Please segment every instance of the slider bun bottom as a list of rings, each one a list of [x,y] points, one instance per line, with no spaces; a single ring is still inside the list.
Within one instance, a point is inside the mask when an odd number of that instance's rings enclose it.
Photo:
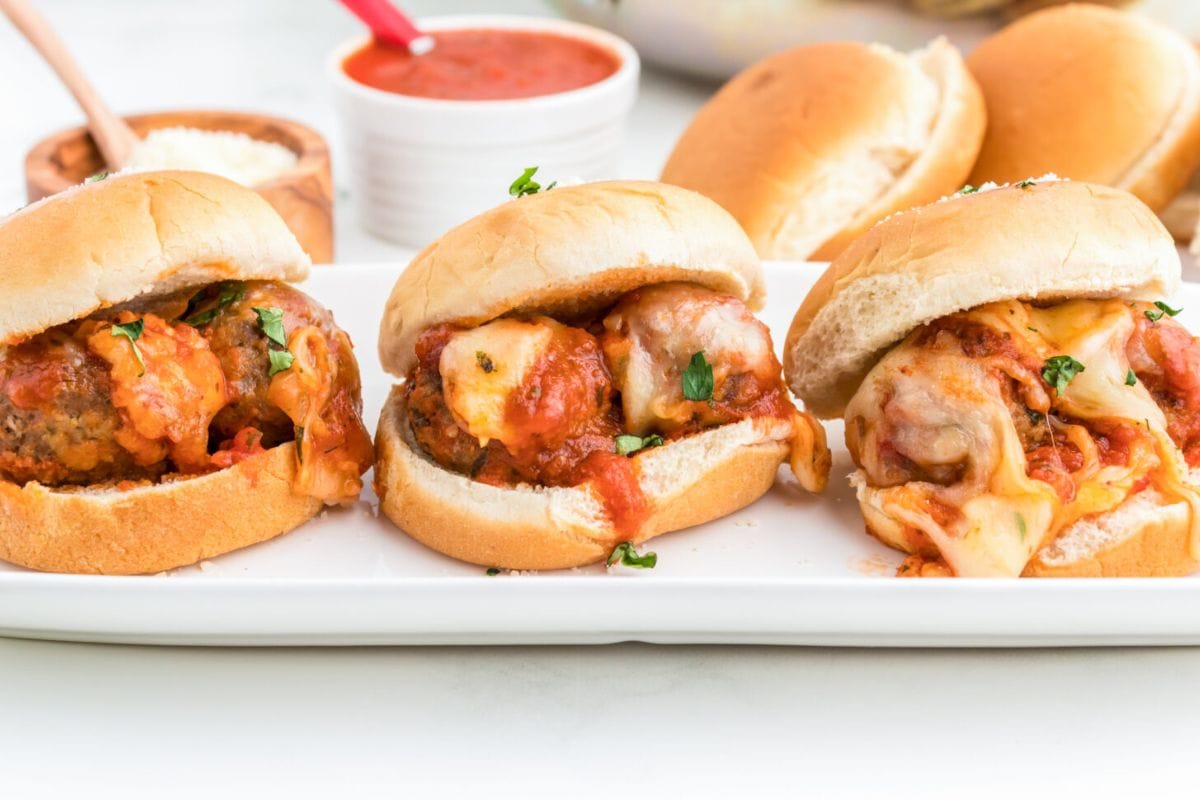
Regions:
[[[401,387],[396,387],[383,408],[376,440],[377,454],[375,485],[383,513],[412,538],[448,556],[483,566],[510,569],[563,569],[605,560],[616,545],[629,538],[614,530],[596,496],[584,487],[495,487],[443,469],[419,452],[409,433]],[[768,491],[789,451],[787,423],[748,420],[696,434],[637,455],[640,484],[652,508],[651,516],[631,541],[638,544],[660,534],[718,519],[750,504]]]
[[[1163,503],[1163,498],[1150,490],[1128,499],[1119,507],[1090,519],[1082,519],[1058,535],[1055,541],[1039,550],[1025,567],[1022,577],[1168,577],[1189,575],[1200,569],[1200,563],[1192,556],[1189,507],[1185,502]],[[936,548],[924,536],[906,537],[899,532],[900,527],[875,507],[862,503],[867,532],[888,546],[928,558],[937,557]]]
[[[1187,503],[1153,504],[1134,497],[1128,500],[1120,507],[1091,521],[1081,521],[1059,537],[1059,541],[1083,526],[1098,534],[1100,542],[1067,559],[1058,558],[1053,545],[1042,549],[1027,565],[1023,574],[1029,577],[1174,577],[1188,575],[1200,569],[1200,565],[1191,553],[1190,513]]]
[[[0,559],[28,568],[50,572],[105,574],[152,573],[190,564],[273,538],[290,530],[318,514],[322,501],[293,493],[296,471],[294,444],[286,443],[218,472],[122,490],[104,488],[56,489],[33,483],[22,486],[0,480]]]

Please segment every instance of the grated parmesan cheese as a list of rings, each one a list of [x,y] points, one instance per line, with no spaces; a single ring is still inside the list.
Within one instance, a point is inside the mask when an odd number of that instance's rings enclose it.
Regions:
[[[298,158],[290,149],[276,143],[258,140],[241,133],[222,131],[210,131],[181,127],[152,130],[135,148],[124,170],[141,171],[168,169],[185,169],[217,174],[246,186],[256,186],[276,178],[295,167]]]

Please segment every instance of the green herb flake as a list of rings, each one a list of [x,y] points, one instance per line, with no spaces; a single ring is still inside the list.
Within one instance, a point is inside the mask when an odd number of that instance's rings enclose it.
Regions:
[[[1045,414],[1032,409],[1026,409],[1026,413],[1029,420],[1032,425],[1041,425],[1045,420]]]
[[[1042,377],[1049,385],[1053,386],[1057,395],[1061,397],[1070,382],[1080,373],[1085,371],[1084,365],[1068,355],[1058,355],[1047,359],[1043,364]]]
[[[1174,309],[1161,300],[1154,303],[1156,310],[1145,310],[1144,315],[1152,322],[1156,322],[1162,318],[1164,314],[1170,317],[1175,317],[1183,311],[1183,308]]]
[[[295,426],[295,443],[297,458],[298,462],[303,463],[303,445],[305,437],[305,428],[302,426]]]
[[[482,351],[476,351],[475,355],[478,366],[485,373],[493,373],[496,369],[494,363],[488,354]]]
[[[1033,186],[1037,185],[1035,181],[1030,179],[1026,179],[1014,184],[1019,188],[1023,189],[1027,189]]]
[[[1127,372],[1124,382],[1126,386],[1133,386],[1137,384],[1137,379],[1134,371],[1130,368]]]
[[[510,184],[508,191],[509,195],[513,197],[518,198],[538,193],[540,191],[548,191],[557,185],[557,181],[552,182],[543,189],[540,183],[532,179],[540,167],[535,166],[525,168],[521,175]]]
[[[268,354],[270,365],[268,376],[273,376],[280,372],[288,370],[294,363],[294,356],[287,350],[268,349]]]
[[[1016,525],[1022,542],[1025,541],[1027,534],[1027,528],[1025,520],[1022,514],[1016,512],[1014,515]]]
[[[970,184],[966,184],[956,193],[959,195],[967,195],[976,193],[979,191],[979,187]]]
[[[139,319],[127,323],[121,324],[114,323],[110,331],[111,335],[115,337],[123,336],[129,340],[134,355],[141,369],[137,377],[145,376],[145,362],[136,342],[142,334],[144,327],[144,320]]]
[[[226,307],[243,298],[245,293],[245,284],[235,281],[227,281],[220,284],[218,296],[213,306],[204,310],[197,310],[203,304],[208,293],[208,289],[203,290],[192,297],[183,316],[184,323],[193,327],[200,327],[209,323]]]
[[[619,561],[624,566],[638,569],[655,568],[657,561],[657,556],[655,552],[648,552],[642,555],[637,553],[632,542],[623,542],[615,547],[605,563],[610,567]]]
[[[654,434],[644,437],[633,434],[623,434],[615,437],[615,451],[618,455],[629,456],[643,449],[661,446],[664,440],[660,435]]]
[[[495,567],[489,567],[485,573],[488,576],[496,576],[500,574],[501,570]]]
[[[102,181],[108,178],[110,173],[107,171],[100,171],[86,178],[84,183],[88,184]]]
[[[284,315],[282,309],[270,307],[262,308],[254,306],[252,310],[257,314],[259,327],[270,341],[282,347],[287,347],[286,333],[283,322]]]
[[[685,398],[692,401],[712,401],[714,386],[713,367],[705,360],[704,351],[697,351],[691,358],[688,366],[682,374],[682,390]]]

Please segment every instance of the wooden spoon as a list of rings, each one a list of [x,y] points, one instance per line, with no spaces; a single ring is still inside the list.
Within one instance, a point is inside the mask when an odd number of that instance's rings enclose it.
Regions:
[[[90,132],[109,169],[115,171],[125,165],[139,140],[134,131],[104,103],[46,20],[25,0],[0,0],[0,8],[55,71],[86,114]]]

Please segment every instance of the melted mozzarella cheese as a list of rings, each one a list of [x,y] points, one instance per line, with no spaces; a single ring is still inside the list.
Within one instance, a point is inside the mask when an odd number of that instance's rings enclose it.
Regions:
[[[867,436],[850,445],[866,458],[878,449],[882,426],[874,422],[885,403],[905,434],[914,459],[928,464],[927,454],[965,459],[966,467],[962,480],[947,487],[918,481],[887,488],[870,487],[861,477],[855,483],[873,530],[894,545],[904,546],[903,526],[911,526],[925,534],[959,576],[1017,576],[1041,543],[1041,537],[1050,526],[1058,497],[1049,485],[1026,476],[1022,445],[993,379],[979,361],[957,353],[900,346],[876,366],[847,409],[847,419],[863,419]],[[932,507],[936,503],[949,506],[960,512],[954,520],[940,522]],[[954,452],[937,453],[945,441],[955,442]]]
[[[1066,413],[1084,419],[1118,418],[1148,428],[1155,445],[1150,453],[1144,447],[1134,451],[1126,474],[1108,482],[1124,492],[1116,492],[1104,509],[1082,509],[1065,523],[1072,523],[1090,512],[1111,510],[1126,499],[1135,480],[1149,473],[1154,486],[1171,502],[1182,500],[1191,507],[1191,549],[1193,556],[1200,554],[1200,495],[1187,479],[1189,470],[1181,452],[1169,437],[1166,418],[1141,381],[1125,385],[1130,368],[1126,353],[1126,345],[1134,330],[1135,322],[1124,300],[1105,301],[1072,301],[1047,309],[1033,309],[1030,314],[1034,326],[1044,330],[1046,341],[1060,353],[1068,354],[1086,366],[1066,388],[1060,403]],[[1104,471],[1085,488],[1103,481]]]
[[[702,350],[714,373],[714,396],[721,396],[723,386],[732,374],[755,373],[768,379],[779,374],[768,330],[741,302],[729,296],[680,282],[644,287],[618,305],[604,320],[604,347],[622,398],[623,411],[628,429],[635,434],[670,433],[686,425],[695,416],[695,405],[682,395],[681,376],[694,354]]]
[[[558,323],[546,317],[530,320],[500,319],[476,328],[455,333],[442,351],[439,366],[446,403],[460,425],[484,445],[492,438],[506,443],[516,434],[506,425],[505,411],[510,395],[522,385],[529,371],[550,345]]]

